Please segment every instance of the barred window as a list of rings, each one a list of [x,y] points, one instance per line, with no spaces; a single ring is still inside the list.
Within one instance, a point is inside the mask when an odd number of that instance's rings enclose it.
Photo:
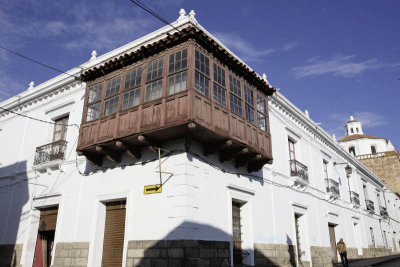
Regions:
[[[223,106],[226,106],[226,90],[220,86],[214,83],[213,82],[213,86],[214,102],[215,102]]]
[[[213,65],[214,75],[214,81],[215,81],[224,87],[225,87],[225,70],[219,66],[214,63]]]
[[[100,83],[89,87],[88,97],[88,101],[86,102],[91,103],[96,102],[101,100],[103,85],[104,84]]]
[[[267,116],[266,118],[267,111],[266,106],[266,102],[265,98],[259,95],[257,95],[257,115],[258,127],[263,130],[266,131],[267,131]]]
[[[183,71],[183,72],[178,73],[169,77],[169,82],[168,93],[169,95],[183,91],[187,89],[187,71]]]
[[[146,89],[145,102],[148,102],[162,97],[162,79],[155,81],[146,85]]]
[[[148,64],[147,71],[147,81],[150,81],[158,78],[162,76],[163,64],[163,58],[159,58],[159,59],[154,60]]]
[[[241,97],[241,89],[240,80],[237,79],[231,75],[229,75],[230,89],[230,91],[239,97]]]
[[[195,90],[207,97],[209,97],[209,85],[210,81],[208,78],[196,71],[195,72]]]
[[[121,77],[115,77],[107,81],[106,97],[108,97],[116,94],[119,93],[121,80]]]
[[[244,84],[245,100],[246,105],[245,103],[246,118],[249,122],[253,123],[255,122],[254,113],[254,94],[252,90],[245,85]]]
[[[195,52],[195,68],[206,75],[209,76],[209,59],[202,53],[197,50]]]
[[[106,100],[105,101],[104,112],[104,116],[107,116],[117,112],[118,108],[119,95],[112,97]]]
[[[242,116],[242,100],[231,93],[230,96],[230,103],[231,111],[241,116]]]
[[[127,89],[135,87],[140,85],[141,84],[141,80],[142,68],[140,67],[138,67],[127,72],[125,78],[125,85],[124,89]]]
[[[99,101],[98,103],[87,106],[86,119],[86,121],[91,121],[99,118],[100,114],[100,107],[101,103]]]
[[[184,49],[184,50],[176,52],[176,53],[170,55],[169,60],[169,73],[177,72],[177,71],[185,69],[187,66],[187,49]]]
[[[140,101],[140,97],[141,87],[124,92],[123,99],[123,104],[122,109],[125,109],[139,105]]]

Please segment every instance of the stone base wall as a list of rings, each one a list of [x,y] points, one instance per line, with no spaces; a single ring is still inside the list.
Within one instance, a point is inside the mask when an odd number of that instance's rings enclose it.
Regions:
[[[89,246],[89,242],[69,242],[67,243],[57,243],[56,248],[54,262],[52,266],[56,267],[67,266],[87,266],[88,260]]]
[[[382,247],[377,247],[379,248],[363,248],[363,255],[360,255],[359,258],[366,258],[381,257],[391,255],[397,253],[393,253],[390,249]]]
[[[297,255],[296,250],[296,246],[292,245],[280,244],[276,244],[254,243],[254,248],[255,266],[296,266],[296,261]],[[300,266],[310,266],[309,262],[301,262]]]
[[[20,263],[22,252],[23,245],[21,244],[3,244],[5,245],[0,245],[0,267],[17,267],[21,266]]]
[[[311,252],[311,256],[313,267],[333,266],[332,261],[332,256],[331,247],[323,247],[311,246],[310,248]]]
[[[184,240],[156,240],[154,241],[129,241],[127,254],[126,267],[140,266],[141,267],[152,267],[150,266],[165,267],[175,266],[177,267],[184,266],[191,267],[204,266],[211,267],[230,266],[230,243],[221,241]]]

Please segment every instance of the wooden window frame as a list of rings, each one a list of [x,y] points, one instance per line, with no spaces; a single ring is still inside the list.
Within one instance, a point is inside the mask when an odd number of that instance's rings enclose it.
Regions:
[[[268,107],[268,103],[267,99],[261,92],[257,92],[256,97],[256,105],[255,103],[256,108],[255,113],[256,111],[257,124],[256,124],[258,128],[259,129],[266,132],[269,132],[269,124]],[[259,97],[264,100],[265,105],[265,109],[264,111],[260,111],[258,108],[258,99]],[[259,122],[259,118],[258,114],[260,113],[265,119],[265,129],[260,128]]]
[[[195,47],[194,50],[194,63],[193,70],[194,72],[193,87],[195,91],[201,94],[205,97],[209,99],[211,99],[211,93],[213,89],[212,86],[211,73],[210,69],[210,65],[212,62],[207,54],[203,51]],[[208,81],[208,94],[203,94],[200,90],[196,89],[196,72],[199,76],[199,82],[203,77],[205,81]],[[201,70],[201,66],[204,65],[207,60],[208,66],[205,67],[205,70],[208,70],[208,73]],[[200,54],[199,55],[199,60],[196,59],[196,53]],[[201,56],[203,56],[205,60],[204,59],[205,63],[201,61]],[[199,63],[199,68],[197,68],[196,64],[197,60]]]
[[[290,138],[288,138],[288,142],[289,154],[289,160],[294,160],[294,161],[296,160],[295,145],[297,143]],[[291,149],[291,145],[292,143],[293,150]],[[293,157],[292,159],[292,155],[293,153]]]
[[[53,135],[52,142],[63,141],[65,141],[65,137],[68,125],[69,115],[65,115],[67,116],[64,116],[55,120],[54,121]],[[61,130],[57,131],[56,129],[58,120],[62,122],[62,126]],[[59,140],[55,140],[55,137],[57,132],[61,132],[61,136]]]
[[[91,85],[87,87],[87,96],[85,109],[84,114],[84,120],[85,122],[89,122],[94,121],[103,117],[102,114],[102,107],[104,88],[104,82],[102,81],[103,82],[98,82]],[[101,87],[100,95],[99,99],[96,99],[96,101],[89,102],[90,89],[100,85]],[[97,118],[93,118],[89,120],[87,116],[89,107],[93,106],[95,105],[99,105],[99,109],[98,112],[99,114]]]
[[[167,93],[166,91],[167,96],[171,96],[182,92],[188,90],[189,76],[189,70],[188,72],[189,64],[189,47],[185,47],[178,50],[168,54],[168,70],[167,83],[166,87],[167,89]],[[170,79],[179,75],[183,76],[184,72],[186,72],[186,87],[185,89],[178,92],[175,91],[176,81],[175,82],[176,77],[174,80],[174,92],[170,94]],[[181,66],[177,71],[176,67],[176,63],[177,65],[176,59],[176,55],[179,53],[183,54],[184,51],[186,51],[186,66],[184,67]],[[172,55],[174,59],[174,65],[172,73],[170,70],[171,61],[170,63],[171,57]],[[181,58],[180,62],[182,62],[184,58]],[[182,83],[182,78],[181,81]]]
[[[256,92],[249,86],[245,83],[244,83],[243,87],[244,93],[245,111],[245,116],[246,120],[254,125],[256,125],[257,121],[256,120],[256,114],[254,97],[256,94]],[[246,106],[249,106],[253,111],[253,121],[250,121],[247,116],[247,110]],[[246,96],[246,88],[250,91],[252,95],[252,99],[253,103],[248,102]]]
[[[141,103],[141,97],[143,89],[143,76],[144,72],[143,68],[143,64],[140,64],[128,69],[122,73],[123,81],[123,90],[121,90],[121,96],[120,94],[121,102],[121,106],[119,110],[119,111],[123,111],[128,110],[132,108],[138,107]],[[137,91],[135,90],[140,90],[139,95],[139,104],[124,108],[125,93],[126,94],[130,94],[131,91]],[[126,87],[127,75],[130,72],[134,71],[135,69],[136,71],[136,81],[140,76],[140,82],[138,83],[136,82],[134,86],[132,86]],[[138,75],[139,69],[140,71],[140,75]]]
[[[242,80],[231,73],[228,73],[229,93],[230,110],[235,114],[241,117],[243,117],[243,99],[242,94],[243,96],[242,87]],[[235,106],[239,107],[240,113],[234,111],[233,106],[234,101],[231,100],[238,99],[240,103],[239,105],[234,104]],[[233,81],[237,81],[239,83],[239,87],[237,88],[235,88],[233,87],[236,86],[232,84],[236,83]],[[239,92],[241,94],[240,95],[236,93]],[[238,91],[236,92],[235,93],[235,89]]]

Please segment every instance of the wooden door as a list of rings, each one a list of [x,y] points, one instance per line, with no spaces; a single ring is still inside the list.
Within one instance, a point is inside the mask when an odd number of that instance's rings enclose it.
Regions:
[[[334,263],[338,263],[337,251],[336,246],[336,242],[334,226],[330,225],[329,226],[329,231],[331,247],[332,257],[332,262]]]
[[[240,220],[241,222],[240,211],[240,204],[236,202],[232,202],[232,214],[233,234],[233,261],[234,265],[241,264],[242,264],[242,245],[241,234],[242,236],[241,229],[241,225]]]
[[[126,212],[125,205],[126,201],[119,201],[115,202],[111,202],[106,204],[106,215],[104,235],[103,248],[102,266],[113,267],[122,266],[125,224],[125,216]]]

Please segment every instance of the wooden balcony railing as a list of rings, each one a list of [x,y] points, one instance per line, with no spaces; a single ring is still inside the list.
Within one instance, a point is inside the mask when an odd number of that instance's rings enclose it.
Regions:
[[[339,187],[339,183],[332,179],[325,179],[326,185],[326,191],[335,195],[338,196],[340,195]]]
[[[290,175],[299,177],[304,181],[308,183],[309,182],[308,171],[308,167],[305,165],[301,163],[296,160],[290,160]]]
[[[380,215],[386,217],[388,216],[387,208],[383,206],[381,206],[379,207],[380,211]]]
[[[370,200],[366,200],[366,207],[368,211],[374,212],[375,210],[374,206],[374,202]]]
[[[351,203],[356,205],[360,206],[360,201],[359,194],[353,191],[350,191],[350,197]]]
[[[64,159],[64,157],[67,145],[67,141],[61,140],[55,142],[44,145],[36,148],[36,151],[34,161],[34,165],[36,165],[46,163],[55,160],[60,160]]]

